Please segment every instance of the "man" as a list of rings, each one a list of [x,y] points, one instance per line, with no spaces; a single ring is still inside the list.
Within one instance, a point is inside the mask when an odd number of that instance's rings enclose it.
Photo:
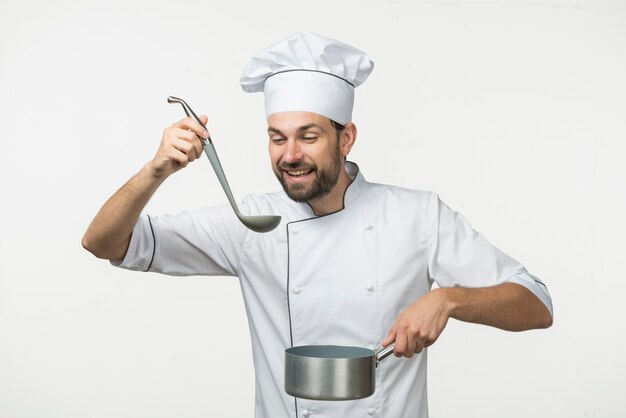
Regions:
[[[208,138],[208,131],[188,117],[166,129],[156,156],[103,206],[84,236],[83,245],[94,254],[124,268],[178,275],[229,275],[239,277],[250,324],[256,379],[256,416],[265,418],[322,416],[329,417],[427,417],[426,378],[426,348],[435,342],[450,318],[513,330],[550,327],[552,320],[551,299],[543,283],[528,273],[522,265],[492,246],[459,215],[442,203],[436,194],[367,182],[355,164],[346,160],[358,134],[351,117],[355,88],[367,79],[374,65],[364,52],[336,40],[301,31],[254,56],[240,78],[244,91],[264,91],[271,163],[284,191],[245,198],[242,210],[248,214],[281,214],[281,224],[270,233],[260,234],[246,229],[227,206],[186,211],[176,215],[149,216],[140,212],[164,179],[200,156],[203,149],[199,137]],[[378,349],[394,341],[396,358],[382,361],[376,372],[376,392],[368,398],[353,401],[329,402],[295,399],[283,391],[284,348],[313,344],[349,345]],[[430,290],[434,281],[440,288]]]

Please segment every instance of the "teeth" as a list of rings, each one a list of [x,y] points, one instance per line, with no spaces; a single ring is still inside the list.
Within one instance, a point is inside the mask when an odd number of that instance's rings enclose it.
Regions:
[[[300,176],[308,173],[311,170],[300,170],[298,171],[287,171],[289,175],[294,176]]]

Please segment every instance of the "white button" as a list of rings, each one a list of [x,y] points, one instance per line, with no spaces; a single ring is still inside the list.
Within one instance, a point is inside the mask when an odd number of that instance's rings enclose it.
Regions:
[[[296,294],[296,295],[301,293],[301,289],[297,287],[293,289],[293,293]]]
[[[367,411],[368,415],[372,416],[373,415],[374,415],[376,411],[375,408],[369,408]]]
[[[364,228],[367,230],[368,230],[368,231],[373,229],[373,225],[368,225]]]
[[[365,289],[370,292],[373,291],[374,288],[373,285],[368,283],[368,284],[365,285]]]
[[[305,418],[309,417],[310,415],[310,414],[309,410],[306,410],[306,409],[302,411],[302,416]]]

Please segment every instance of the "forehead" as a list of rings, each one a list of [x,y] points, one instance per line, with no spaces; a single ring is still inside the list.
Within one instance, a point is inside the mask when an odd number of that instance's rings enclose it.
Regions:
[[[271,115],[267,118],[268,128],[271,128],[279,130],[283,132],[294,131],[302,127],[314,124],[319,126],[323,129],[328,129],[332,128],[331,122],[328,118],[312,112],[294,111],[288,111],[286,112],[278,112]]]

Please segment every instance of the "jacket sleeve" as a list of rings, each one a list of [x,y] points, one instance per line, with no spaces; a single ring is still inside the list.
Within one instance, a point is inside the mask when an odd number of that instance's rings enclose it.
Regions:
[[[195,210],[188,210],[175,215],[165,215],[153,216],[143,213],[135,226],[128,251],[123,261],[111,264],[131,270],[156,272],[178,276],[200,275],[217,276],[237,276],[240,269],[241,250],[246,231],[227,205]]]
[[[491,244],[479,233],[475,231],[464,217],[451,209],[435,195],[431,206],[432,226],[429,243],[429,262],[428,266],[430,277],[441,287],[485,287],[507,282],[517,283],[527,288],[544,303],[552,315],[553,311],[551,298],[547,289],[543,282],[528,272],[524,266]]]

